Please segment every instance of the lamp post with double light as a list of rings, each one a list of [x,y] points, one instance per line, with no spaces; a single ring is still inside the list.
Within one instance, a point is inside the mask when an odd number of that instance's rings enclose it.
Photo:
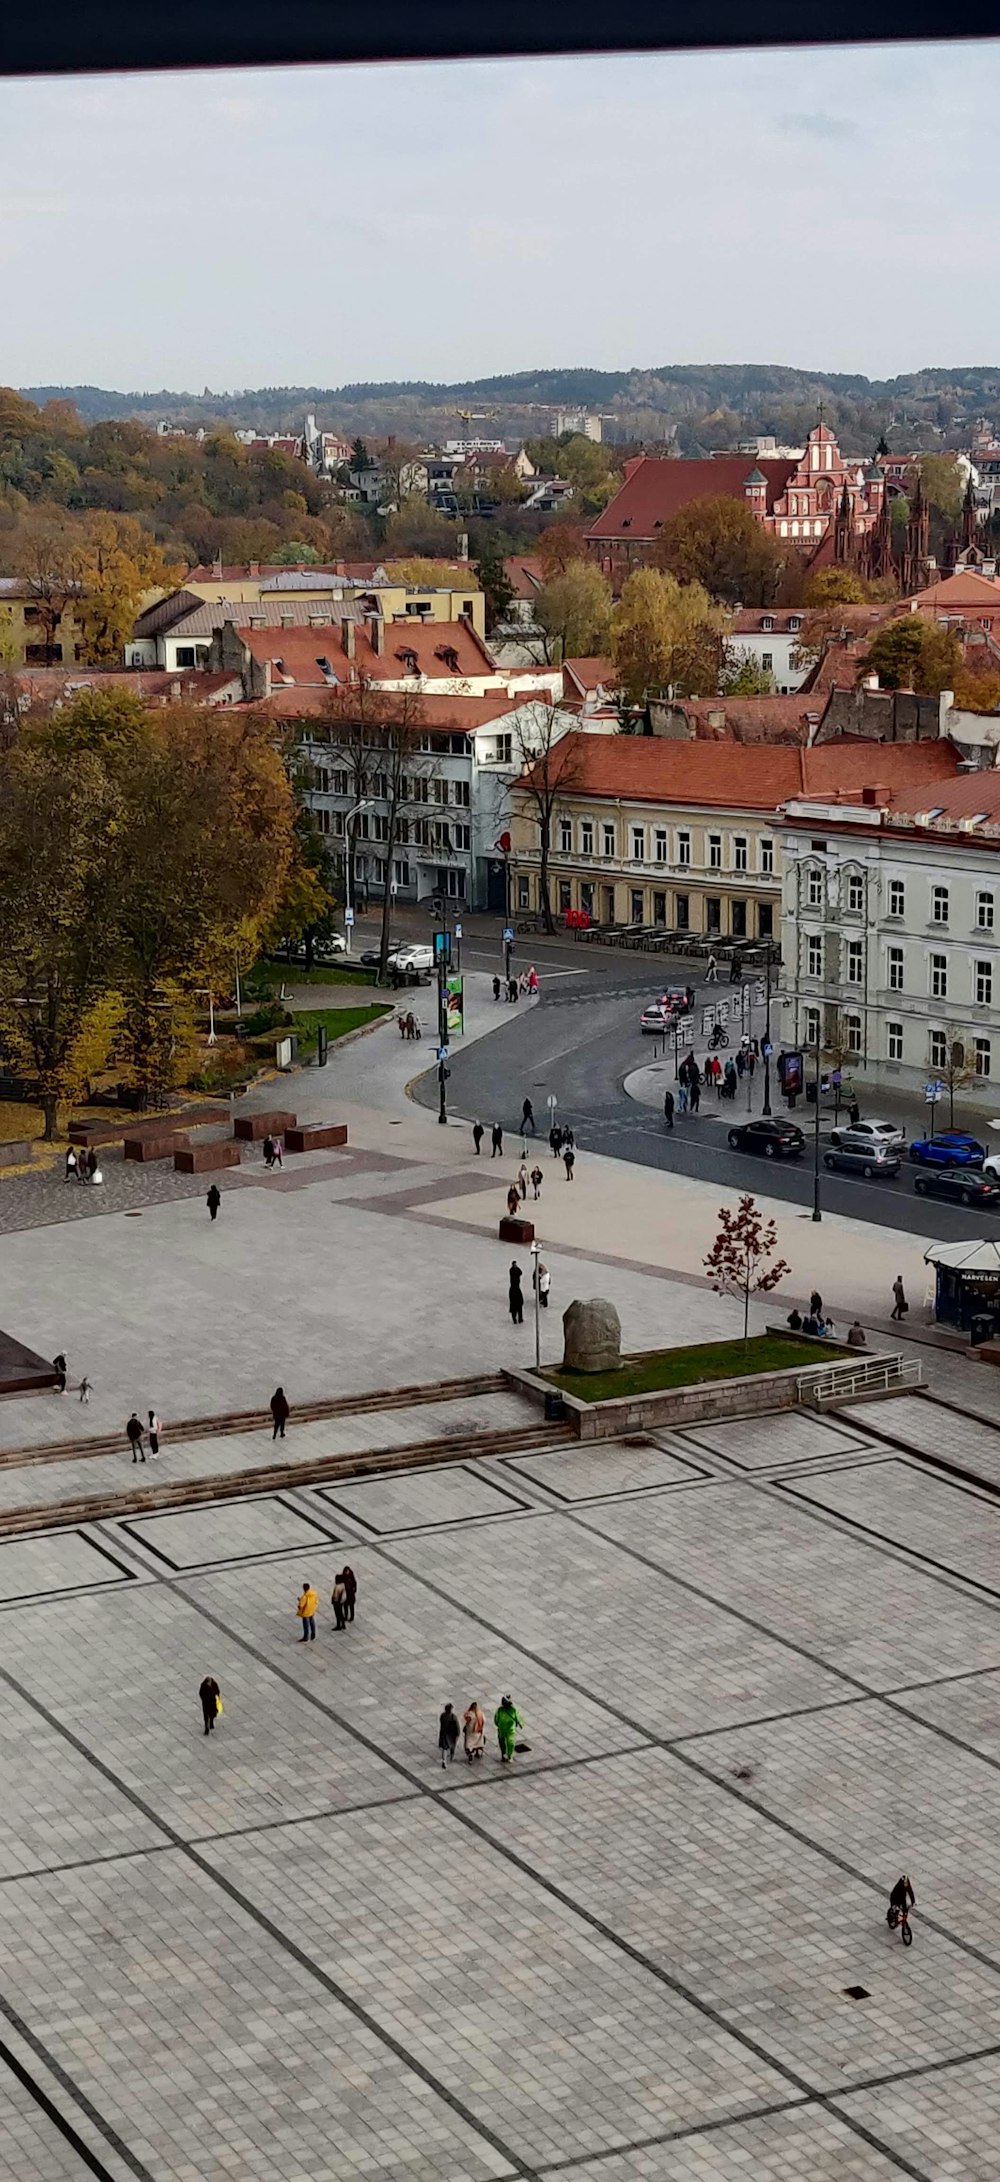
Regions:
[[[360,799],[347,813],[345,819],[346,860],[345,909],[345,927],[346,953],[351,953],[354,919],[353,894],[354,840],[352,822],[361,813],[373,807],[372,799]]]

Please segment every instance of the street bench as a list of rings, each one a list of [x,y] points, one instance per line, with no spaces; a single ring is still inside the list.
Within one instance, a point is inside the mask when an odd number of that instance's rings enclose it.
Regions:
[[[503,1215],[499,1224],[499,1239],[522,1247],[530,1244],[534,1239],[535,1231],[533,1222],[520,1216]]]
[[[268,1136],[283,1135],[286,1131],[295,1127],[297,1118],[294,1112],[283,1110],[270,1110],[243,1115],[236,1118],[233,1127],[234,1140],[253,1143],[261,1142]]]
[[[171,1158],[180,1150],[188,1147],[188,1138],[185,1133],[169,1130],[161,1134],[129,1134],[124,1138],[123,1153],[124,1161],[145,1164]]]
[[[316,1124],[305,1126],[290,1126],[285,1133],[285,1150],[289,1153],[303,1153],[313,1150],[342,1147],[348,1142],[348,1126],[331,1124],[321,1125]]]
[[[207,1173],[240,1165],[240,1147],[232,1141],[222,1140],[178,1148],[174,1155],[174,1172],[187,1175]]]

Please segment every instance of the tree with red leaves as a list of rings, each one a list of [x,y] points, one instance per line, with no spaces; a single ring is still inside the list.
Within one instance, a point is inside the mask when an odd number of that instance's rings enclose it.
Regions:
[[[775,1287],[791,1270],[783,1258],[770,1263],[778,1244],[775,1220],[764,1221],[754,1198],[749,1194],[740,1198],[735,1214],[724,1206],[719,1209],[720,1225],[714,1244],[703,1262],[716,1293],[742,1297],[744,1310],[743,1339],[747,1340],[750,1292],[766,1293]]]

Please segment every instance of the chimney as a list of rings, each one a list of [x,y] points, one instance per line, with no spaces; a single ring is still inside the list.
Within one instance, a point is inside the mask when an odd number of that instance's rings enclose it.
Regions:
[[[869,807],[881,807],[889,802],[890,790],[887,784],[880,783],[863,786],[861,797],[862,804]]]
[[[457,540],[457,557],[460,562],[468,562],[469,556],[469,540],[468,533],[459,533]]]
[[[213,565],[213,572],[216,578],[221,580],[223,576],[223,564],[221,547],[216,555]]]
[[[368,622],[369,638],[373,652],[380,657],[384,654],[385,644],[385,626],[381,616],[371,616]]]
[[[877,673],[874,672],[864,677],[861,685],[864,690],[878,690],[879,686],[879,678]]]
[[[259,577],[260,571],[260,566],[259,562],[255,560],[251,560],[249,564],[249,577],[254,578]]]
[[[341,622],[341,638],[343,651],[349,661],[353,661],[355,657],[355,624],[353,620],[345,617]]]

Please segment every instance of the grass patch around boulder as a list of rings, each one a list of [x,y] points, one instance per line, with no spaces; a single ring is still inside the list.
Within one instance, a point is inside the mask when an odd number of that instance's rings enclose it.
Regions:
[[[843,1359],[843,1352],[816,1339],[799,1340],[792,1336],[761,1334],[744,1342],[741,1338],[674,1348],[624,1357],[620,1369],[595,1374],[549,1368],[539,1375],[560,1391],[587,1402],[623,1398],[711,1381],[720,1381]]]

